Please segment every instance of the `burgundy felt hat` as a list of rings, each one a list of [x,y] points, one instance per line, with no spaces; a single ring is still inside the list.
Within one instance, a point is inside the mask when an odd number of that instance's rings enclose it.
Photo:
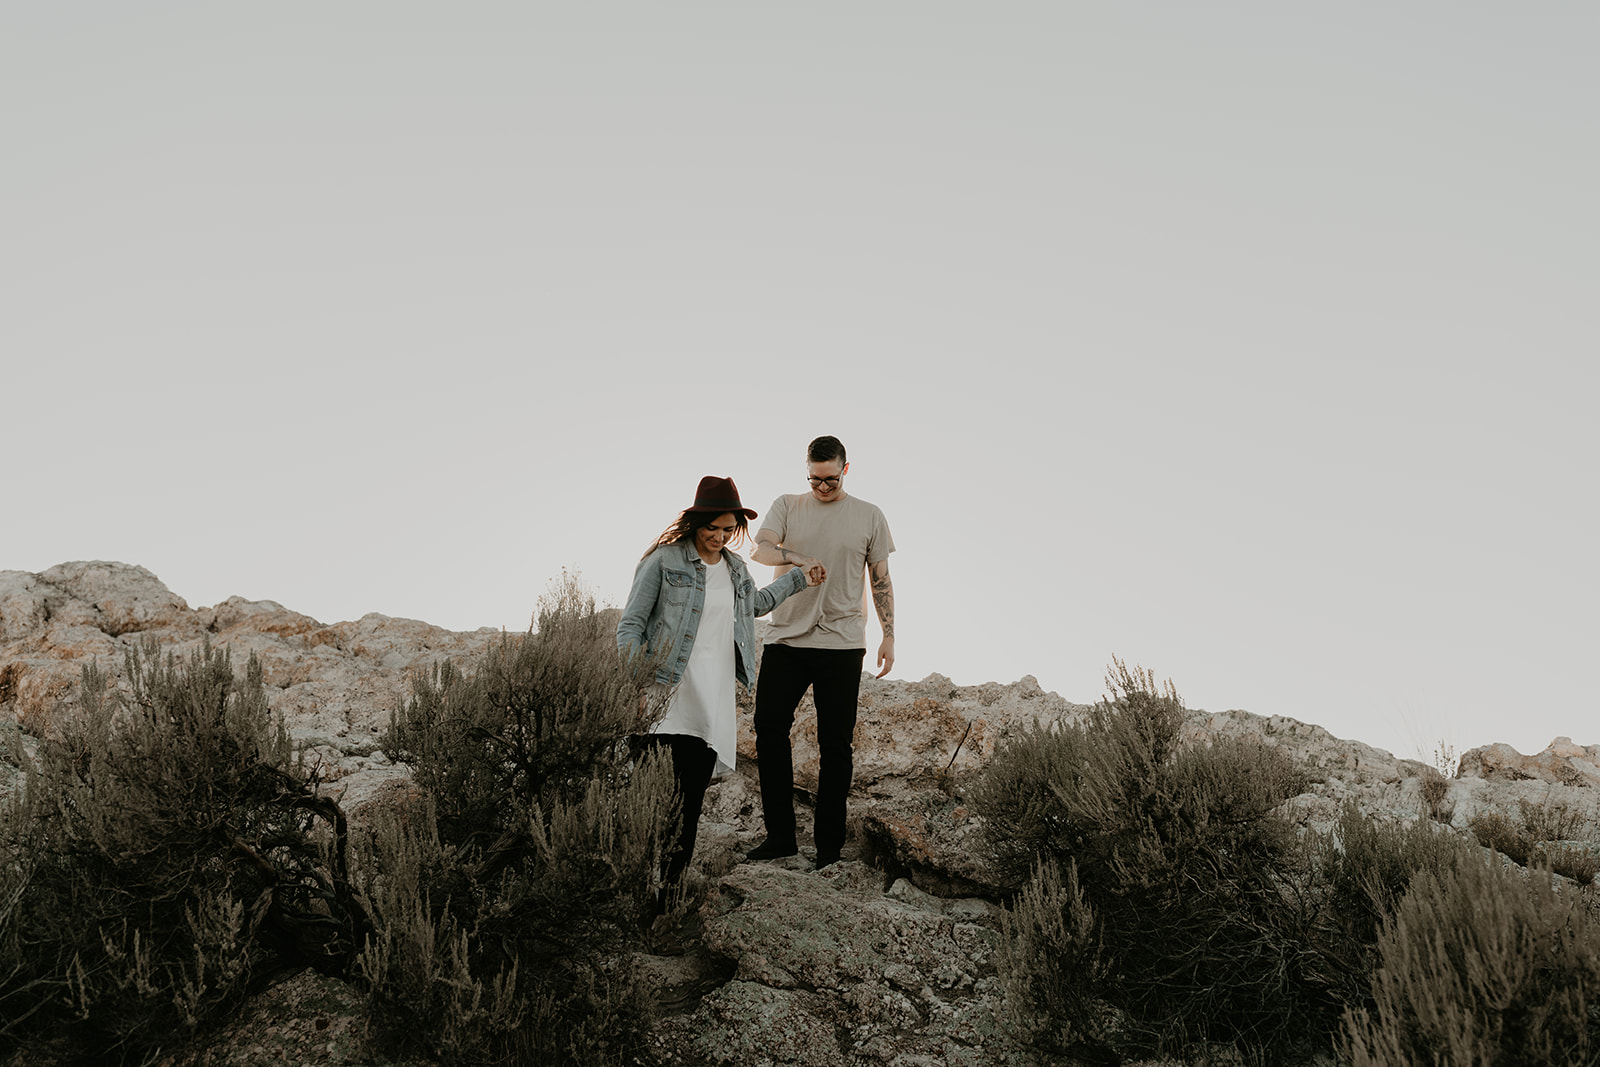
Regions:
[[[713,476],[705,476],[700,480],[697,490],[694,505],[684,510],[689,512],[732,513],[742,513],[750,520],[757,518],[757,512],[742,506],[736,486],[730,478],[721,478]]]

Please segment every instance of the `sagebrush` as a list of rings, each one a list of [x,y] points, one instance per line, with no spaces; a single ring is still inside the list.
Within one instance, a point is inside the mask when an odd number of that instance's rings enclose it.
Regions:
[[[1341,1050],[1353,1067],[1429,1067],[1436,1064],[1492,1064],[1512,1067],[1588,1067],[1600,1061],[1600,929],[1593,892],[1561,886],[1548,870],[1525,870],[1506,866],[1499,858],[1476,851],[1463,852],[1447,873],[1422,872],[1381,934],[1371,1006],[1353,1007],[1346,1016]]]
[[[536,632],[507,637],[468,673],[446,664],[416,682],[413,696],[394,716],[383,746],[392,758],[410,763],[427,800],[379,824],[365,864],[375,930],[360,959],[379,1030],[453,1063],[606,1064],[629,1062],[642,1048],[651,1020],[648,995],[629,957],[654,903],[662,843],[675,818],[671,770],[659,761],[631,762],[626,738],[647,731],[659,710],[645,700],[651,665],[629,666],[616,655],[612,625],[578,583],[568,578],[542,601]]]
[[[0,813],[0,1048],[34,1047],[72,1058],[139,1061],[188,1041],[276,973],[309,966],[346,976],[369,924],[347,878],[344,816],[297,763],[281,723],[271,721],[259,665],[252,657],[242,679],[235,676],[229,654],[205,644],[184,661],[148,645],[127,654],[121,690],[94,664],[83,670],[76,710],[59,714],[60,734],[41,742],[37,764],[25,760],[25,784]]]
[[[1447,878],[1470,847],[1462,838],[1428,819],[1406,824],[1375,821],[1350,800],[1344,806],[1332,833],[1314,839],[1314,865],[1303,875],[1319,903],[1316,943],[1323,982],[1345,1006],[1368,1003],[1373,973],[1378,965],[1377,944],[1385,923],[1392,920],[1419,874]]]
[[[1315,902],[1287,877],[1300,855],[1295,831],[1275,810],[1304,787],[1301,775],[1278,751],[1253,740],[1216,738],[1205,744],[1181,744],[1184,708],[1174,688],[1116,662],[1109,682],[1112,693],[1079,724],[1033,728],[1001,747],[973,790],[999,870],[1022,890],[1009,918],[1012,1000],[1044,1043],[1119,1054],[1154,1051],[1179,1054],[1207,1043],[1225,1042],[1272,1057],[1297,1044],[1332,1014],[1326,989],[1315,980]],[[1101,1001],[1110,1011],[1091,1011],[1090,1002]]]
[[[1515,815],[1494,811],[1479,813],[1468,824],[1479,843],[1497,851],[1523,866],[1547,866],[1556,873],[1585,885],[1592,884],[1600,870],[1600,848],[1595,841],[1595,825],[1584,812],[1568,804],[1554,800],[1535,802],[1523,797],[1519,802]]]

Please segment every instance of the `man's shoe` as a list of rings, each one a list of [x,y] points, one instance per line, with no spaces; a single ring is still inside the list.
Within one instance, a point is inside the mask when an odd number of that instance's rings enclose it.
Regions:
[[[798,848],[795,842],[777,842],[770,838],[746,853],[746,859],[752,861],[760,861],[783,858],[798,855]]]
[[[841,857],[839,853],[826,853],[820,852],[817,854],[815,866],[819,870],[839,861]]]

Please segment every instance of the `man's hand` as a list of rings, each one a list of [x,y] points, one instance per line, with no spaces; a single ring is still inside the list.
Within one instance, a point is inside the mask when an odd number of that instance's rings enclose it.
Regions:
[[[826,568],[820,563],[814,563],[805,569],[808,585],[813,586],[821,584],[826,578]]]
[[[888,674],[894,663],[894,642],[895,620],[893,587],[889,572],[889,565],[887,559],[868,565],[868,572],[874,604],[883,632],[883,639],[878,652],[877,662],[882,667],[877,676],[881,678]]]

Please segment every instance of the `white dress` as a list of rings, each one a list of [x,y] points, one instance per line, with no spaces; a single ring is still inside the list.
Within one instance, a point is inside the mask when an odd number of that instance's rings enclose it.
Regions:
[[[716,752],[719,766],[714,774],[723,775],[736,765],[737,726],[735,684],[734,595],[728,564],[720,558],[716,564],[706,565],[705,598],[692,649],[681,680],[671,696],[666,715],[654,729],[657,734],[685,734],[700,737]]]

